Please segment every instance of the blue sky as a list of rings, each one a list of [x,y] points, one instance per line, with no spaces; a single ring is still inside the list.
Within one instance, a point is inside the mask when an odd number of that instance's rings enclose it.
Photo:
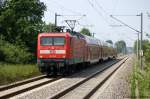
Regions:
[[[77,24],[75,29],[76,31],[80,31],[80,29],[84,27],[88,28],[92,32],[96,33],[95,36],[97,38],[104,41],[109,40],[113,40],[111,41],[115,42],[119,40],[124,40],[127,44],[127,46],[133,46],[134,40],[138,39],[137,38],[136,32],[124,26],[118,27],[112,27],[112,25],[121,25],[121,24],[110,17],[110,15],[133,15],[131,16],[114,16],[129,25],[138,30],[140,30],[140,17],[136,16],[134,16],[135,15],[139,14],[142,12],[144,15],[144,25],[143,27],[144,31],[150,33],[150,18],[148,18],[147,12],[149,12],[150,14],[150,0],[40,0],[45,3],[47,7],[47,12],[46,10],[44,16],[43,20],[47,23],[52,22],[50,23],[54,23],[54,16],[55,12],[56,12],[61,15],[80,15],[78,16],[62,16],[58,17],[58,25],[63,25],[67,26],[67,25],[64,21],[64,20],[69,19],[78,20],[81,25]],[[81,16],[86,13],[86,17]],[[148,39],[145,37],[144,35],[144,39]]]

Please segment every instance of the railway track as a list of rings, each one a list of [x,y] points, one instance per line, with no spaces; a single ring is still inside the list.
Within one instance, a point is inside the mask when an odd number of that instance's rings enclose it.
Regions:
[[[0,87],[0,91],[2,91],[12,88],[25,84],[32,82],[36,80],[38,80],[42,79],[46,77],[45,75],[41,75],[33,78],[30,78],[25,80],[16,82],[11,84],[2,86]]]
[[[60,77],[48,78],[47,79],[45,75],[44,75],[37,77],[30,79],[29,79],[22,81],[9,85],[2,87],[0,87],[0,99],[3,99],[12,97],[28,91],[42,86],[53,82],[58,80],[62,78],[63,77],[58,76]],[[88,81],[92,78],[96,76],[107,69],[111,66],[117,63],[119,61],[115,61],[117,62],[112,63],[108,66],[107,66],[99,71],[95,73],[87,78],[80,82],[79,82],[71,87],[65,90],[60,92],[57,94],[50,97],[48,98],[57,99],[55,98],[60,98],[64,96],[71,91],[75,89]],[[86,95],[88,96],[84,98],[86,98],[90,96],[92,94],[88,94],[90,95]],[[93,90],[91,93],[94,92]]]
[[[0,87],[0,99],[4,99],[9,98],[22,93],[36,88],[47,84],[50,83],[51,83],[62,78],[62,77],[47,78],[45,77],[47,76],[44,75],[36,77],[29,79],[25,80],[12,84],[6,86]]]
[[[81,81],[66,89],[54,95],[49,97],[49,99],[59,99],[57,98],[64,99],[88,99],[103,85],[111,76],[112,75],[116,72],[115,71],[119,69],[119,67],[121,67],[125,62],[128,58],[129,57],[126,57],[121,60],[121,61],[110,64],[110,65],[103,68],[92,75]]]

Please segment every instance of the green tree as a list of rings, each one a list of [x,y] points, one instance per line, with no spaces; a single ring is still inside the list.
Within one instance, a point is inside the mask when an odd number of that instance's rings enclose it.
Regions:
[[[115,44],[116,48],[118,53],[121,53],[126,54],[127,53],[127,49],[125,41],[121,40],[122,41],[117,41]]]
[[[144,40],[142,41],[143,47],[143,52],[145,53],[143,53],[146,61],[149,61],[150,59],[150,44],[149,40]],[[137,45],[137,41],[135,41],[134,44],[134,49],[136,53]],[[140,41],[139,40],[139,42],[140,42]],[[140,48],[140,47],[139,46],[139,48]]]
[[[25,44],[25,46],[29,47],[30,51],[35,51],[36,41],[37,36],[38,32],[40,32],[39,28],[36,28],[40,26],[42,22],[42,18],[44,14],[46,7],[43,2],[40,2],[40,0],[7,0],[6,4],[4,6],[2,12],[1,10],[0,19],[0,23],[1,33],[0,35],[3,35],[5,38],[5,40],[11,43],[16,44]]]
[[[0,48],[0,61],[6,62],[9,63],[16,63],[14,64],[19,63],[27,63],[31,62],[32,58],[33,58],[33,54],[29,53],[27,47],[23,46],[25,47],[18,45],[12,44],[8,42],[1,39],[0,40],[0,46],[3,46],[1,47]]]
[[[55,25],[51,23],[47,24],[45,22],[43,23],[43,27],[42,31],[45,32],[53,32],[53,31],[55,27]]]
[[[143,43],[143,53],[145,57],[145,59],[148,63],[150,59],[150,44],[149,40],[144,40]]]
[[[108,40],[105,42],[112,44],[113,44],[112,40]]]
[[[89,30],[90,29],[84,28],[82,28],[80,32],[81,33],[85,35],[92,36]]]

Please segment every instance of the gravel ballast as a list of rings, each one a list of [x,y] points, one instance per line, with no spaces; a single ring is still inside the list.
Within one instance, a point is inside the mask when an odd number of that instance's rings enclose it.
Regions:
[[[94,91],[94,87],[95,89],[97,85],[98,86],[102,84],[105,79],[108,79],[106,78],[110,76],[108,75],[112,75],[110,74],[114,72],[112,71],[114,71],[122,64],[124,60],[127,60],[125,59],[121,61],[107,69],[102,72],[101,72],[97,75],[94,77],[90,79],[86,82],[81,85],[75,89],[71,91],[59,99],[87,99],[85,98],[89,96],[87,96],[93,89]]]
[[[130,76],[132,72],[133,66],[134,57],[132,55],[125,63],[122,67],[118,69],[116,73],[113,75],[112,76],[97,92],[90,98],[93,99],[130,99],[131,94],[130,87],[129,78],[130,80],[129,76]]]
[[[112,61],[105,63],[102,65],[97,66],[93,68],[90,68],[81,72],[81,73],[74,74],[73,76],[66,78],[64,78],[59,81],[53,82],[55,83],[49,84],[44,86],[30,91],[16,96],[11,98],[15,99],[44,99],[49,98],[54,95],[63,90],[64,90],[69,87],[73,85],[78,82],[79,82],[84,79],[85,79],[89,76],[94,73],[98,70],[102,68],[102,67],[107,65],[110,64],[114,63],[116,61]]]

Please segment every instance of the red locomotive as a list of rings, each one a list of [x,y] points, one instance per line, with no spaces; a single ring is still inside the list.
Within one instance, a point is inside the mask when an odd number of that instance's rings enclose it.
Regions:
[[[85,66],[89,64],[96,63],[101,62],[99,61],[105,60],[109,58],[113,58],[116,57],[116,52],[114,48],[112,46],[105,42],[105,43],[95,38],[84,35],[77,32],[67,32],[59,33],[54,32],[56,33],[41,33],[38,35],[37,60],[38,66],[41,72],[44,73],[48,74],[55,73],[53,74],[63,73],[67,73],[72,71],[76,68],[81,68],[79,67],[83,65]]]

